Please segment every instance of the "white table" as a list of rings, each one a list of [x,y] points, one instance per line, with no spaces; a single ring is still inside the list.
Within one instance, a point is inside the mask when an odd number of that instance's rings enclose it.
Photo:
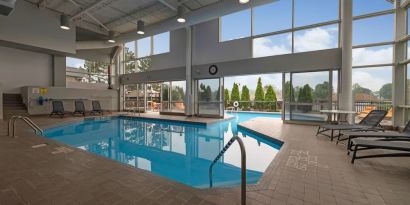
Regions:
[[[343,110],[320,110],[321,113],[329,115],[328,116],[327,121],[333,123],[347,122],[347,116],[350,114],[355,114],[357,113],[353,111]]]

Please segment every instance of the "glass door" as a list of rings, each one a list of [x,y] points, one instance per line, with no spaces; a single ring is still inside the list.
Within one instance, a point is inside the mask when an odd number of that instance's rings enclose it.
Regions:
[[[141,84],[138,84],[124,85],[124,110],[129,111],[134,111],[145,112],[145,84],[139,83]]]
[[[224,111],[223,82],[223,78],[215,78],[211,79],[204,79],[196,80],[196,113],[198,116],[209,117],[216,117],[220,118],[224,117]]]
[[[337,106],[337,88],[333,81],[339,81],[332,75],[336,75],[339,73],[332,70],[326,70],[324,71],[306,72],[284,73],[283,80],[283,94],[284,106],[283,119],[286,121],[325,121],[327,116],[321,113],[320,110],[333,109]]]

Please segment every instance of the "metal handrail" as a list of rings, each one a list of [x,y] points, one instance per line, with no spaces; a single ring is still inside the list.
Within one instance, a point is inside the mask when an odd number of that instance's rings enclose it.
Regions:
[[[13,137],[15,137],[15,131],[16,133],[15,127],[16,121],[19,119],[23,120],[28,126],[34,130],[36,134],[44,135],[42,134],[44,133],[43,131],[38,125],[33,122],[30,118],[22,116],[13,116],[9,119],[8,126],[8,136]],[[12,130],[11,128],[12,125]]]
[[[246,152],[245,147],[242,140],[237,136],[233,136],[228,142],[213,161],[210,166],[209,169],[209,173],[210,187],[211,189],[213,185],[212,176],[212,169],[214,165],[224,154],[228,149],[234,142],[235,141],[237,141],[240,147],[241,153],[241,203],[242,205],[246,205]]]

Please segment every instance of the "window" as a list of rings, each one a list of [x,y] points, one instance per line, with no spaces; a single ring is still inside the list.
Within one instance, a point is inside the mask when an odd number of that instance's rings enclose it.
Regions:
[[[386,0],[353,0],[353,15],[355,16],[367,14],[372,13],[393,9],[394,7],[393,3],[390,2]]]
[[[288,29],[292,28],[292,0],[283,0],[277,1],[272,3],[257,7],[253,9],[253,35],[257,35],[267,33]]]
[[[314,24],[324,22],[335,20],[339,19],[339,0],[294,0],[295,4],[294,6],[295,8],[295,25],[296,27]]]
[[[147,37],[142,39],[137,40],[137,56],[138,58],[145,57],[151,55],[151,37]]]
[[[164,32],[166,33],[163,33],[153,36],[153,46],[154,44],[153,53],[154,55],[159,54],[166,53],[170,51],[170,33],[168,32]]]
[[[292,52],[292,37],[291,33],[284,33],[286,34],[282,34],[264,37],[258,38],[253,39],[253,57],[255,58],[275,55],[288,54]]]
[[[385,67],[379,67],[359,68],[353,69],[352,81],[353,83],[353,92],[356,104],[359,102],[366,102],[375,104],[381,102],[384,100],[390,101],[392,98],[392,66],[387,66]],[[356,109],[360,109],[360,106],[356,105]]]
[[[374,43],[385,42],[393,41],[393,32],[394,34],[393,20],[394,14],[388,14],[390,15],[385,15],[374,17],[363,19],[353,21],[353,45],[358,45]]]
[[[124,60],[126,61],[133,60],[131,59],[135,58],[135,41],[131,41],[133,42],[129,42],[124,45],[124,50],[126,59]]]
[[[174,112],[184,112],[185,108],[184,102],[185,94],[186,82],[184,81],[172,81],[171,84],[171,111]]]
[[[95,62],[81,59],[66,57],[66,82],[71,83],[99,83],[108,84],[108,64],[101,62]]]
[[[310,29],[298,31],[295,32],[294,48],[295,52],[303,52],[310,51],[327,49],[334,48],[338,48],[338,25],[329,25],[331,26],[318,27]]]
[[[84,66],[85,60],[76,58],[66,57],[66,66],[72,68],[84,68]]]
[[[355,66],[371,65],[384,64],[389,64],[393,63],[393,46],[391,45],[388,45],[384,46],[379,46],[371,47],[359,48],[353,49],[353,61],[352,65]]]
[[[220,18],[220,40],[221,42],[226,41],[243,38],[251,36],[251,11],[252,10],[249,9],[227,15]]]

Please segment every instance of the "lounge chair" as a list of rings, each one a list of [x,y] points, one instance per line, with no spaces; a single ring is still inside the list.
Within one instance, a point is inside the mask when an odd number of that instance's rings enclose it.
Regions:
[[[352,142],[354,145],[352,150],[353,154],[351,162],[353,164],[356,159],[368,158],[389,157],[410,157],[410,138],[402,138],[398,139],[393,139],[375,140],[357,139],[353,139]],[[401,152],[392,152],[380,154],[373,154],[357,156],[357,152],[363,150],[370,150],[372,149],[377,149],[393,151],[403,151]]]
[[[52,117],[50,116],[56,115],[61,116],[59,117],[63,118],[65,114],[64,110],[64,106],[62,101],[56,100],[57,101],[52,101],[52,111],[49,116]]]
[[[376,110],[377,108],[377,106],[373,105],[368,105],[370,106],[366,106],[362,111],[357,113],[357,117],[361,118],[361,119],[367,116],[372,110]]]
[[[98,114],[103,115],[103,110],[101,108],[100,102],[98,101],[92,101],[92,109],[91,114]]]
[[[364,132],[360,132],[360,130],[356,130],[353,132],[343,132],[341,136],[338,137],[338,142],[341,141],[348,140],[347,147],[347,148],[350,152],[352,145],[352,139],[359,138],[384,138],[389,139],[400,138],[404,138],[409,137],[410,139],[410,120],[409,120],[406,125],[402,132],[378,132],[372,131]],[[345,138],[340,138],[343,137]]]
[[[383,110],[372,110],[370,113],[357,124],[328,124],[320,125],[317,131],[316,135],[321,134],[327,136],[331,138],[331,142],[335,136],[334,135],[334,130],[339,131],[339,137],[341,133],[341,131],[352,131],[356,130],[365,131],[383,131],[384,129],[379,125],[387,113],[387,111]],[[324,134],[324,132],[331,130],[331,135]]]
[[[384,119],[386,120],[390,120],[393,116],[393,108],[390,108],[387,114]]]
[[[75,112],[74,110],[73,115],[80,114],[84,116],[86,115],[85,111],[85,107],[83,101],[79,100],[76,100],[75,103]]]

